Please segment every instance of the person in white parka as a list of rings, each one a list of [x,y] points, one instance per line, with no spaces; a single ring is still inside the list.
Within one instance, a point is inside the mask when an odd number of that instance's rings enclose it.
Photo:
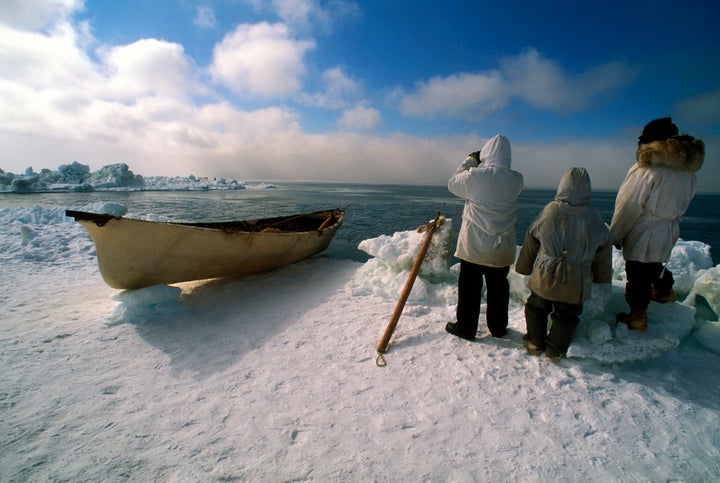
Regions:
[[[647,327],[647,308],[651,300],[663,303],[675,301],[672,274],[664,267],[679,236],[679,220],[688,207],[696,191],[696,173],[703,164],[705,152],[704,142],[686,134],[678,134],[679,130],[669,117],[654,120],[648,123],[639,137],[635,163],[629,170],[618,192],[611,227],[615,247],[622,249],[627,279],[625,297],[631,312],[617,314],[616,321],[627,324],[630,329],[644,331]]]
[[[486,282],[486,322],[492,336],[503,337],[508,328],[509,283],[507,279],[510,267],[515,259],[517,244],[516,226],[518,209],[518,198],[524,187],[523,175],[511,169],[511,148],[509,140],[504,136],[498,134],[488,141],[479,152],[470,153],[448,181],[448,190],[465,201],[455,255],[461,262],[458,284],[458,303],[456,313],[456,322],[446,324],[446,331],[464,339],[473,340],[477,334],[484,277]]]

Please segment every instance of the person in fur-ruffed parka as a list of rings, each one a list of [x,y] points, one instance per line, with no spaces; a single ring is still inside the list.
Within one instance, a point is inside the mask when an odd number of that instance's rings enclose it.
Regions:
[[[523,175],[511,168],[511,148],[509,140],[504,136],[498,134],[489,140],[481,150],[468,155],[448,181],[448,190],[465,201],[455,255],[461,262],[458,284],[458,302],[456,314],[457,323],[451,322],[446,325],[446,331],[459,337],[470,340],[474,339],[477,331],[484,276],[486,283],[487,310],[486,315],[488,328],[494,337],[502,337],[506,332],[508,324],[509,284],[507,276],[515,257],[517,243],[516,226],[518,210],[517,204],[524,185]]]
[[[544,351],[549,360],[556,362],[566,353],[573,336],[583,309],[583,302],[591,298],[592,283],[610,283],[612,275],[612,236],[600,213],[591,203],[591,182],[586,168],[574,167],[566,171],[561,178],[554,200],[547,204],[527,230],[515,267],[516,272],[529,276],[527,286],[531,292],[525,306],[527,333],[524,338],[524,344],[530,354],[538,355]],[[547,327],[548,315],[552,320],[552,325],[548,334]]]
[[[654,120],[647,124],[638,140],[636,155],[637,162],[630,168],[618,192],[611,227],[615,246],[622,249],[627,279],[625,297],[631,312],[618,314],[617,320],[628,325],[630,329],[645,330],[647,326],[646,310],[651,299],[660,302],[675,301],[672,274],[664,267],[679,236],[679,219],[686,211],[695,193],[696,187],[696,173],[703,165],[705,149],[702,141],[681,133],[669,117]]]

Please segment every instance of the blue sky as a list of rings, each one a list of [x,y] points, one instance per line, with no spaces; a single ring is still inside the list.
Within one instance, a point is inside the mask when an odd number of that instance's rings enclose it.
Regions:
[[[587,166],[596,189],[617,189],[633,160],[637,137],[646,121],[670,115],[681,130],[704,140],[708,151],[699,184],[700,191],[720,191],[716,152],[720,144],[720,65],[719,2],[649,0],[617,2],[504,1],[308,0],[3,0],[0,9],[0,168],[12,172],[48,168],[77,161],[95,168],[122,161],[142,175],[197,175],[244,179],[443,184],[465,155],[499,132],[509,137],[513,147],[513,166],[524,174],[528,187],[554,187],[569,166]]]

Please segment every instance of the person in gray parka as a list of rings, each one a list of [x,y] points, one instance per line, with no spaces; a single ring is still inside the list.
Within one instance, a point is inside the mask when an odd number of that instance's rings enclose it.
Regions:
[[[525,306],[527,333],[523,339],[526,348],[531,355],[538,355],[544,351],[550,361],[557,362],[566,353],[578,324],[583,308],[583,302],[591,298],[592,283],[610,283],[612,275],[612,236],[599,211],[591,205],[591,182],[586,168],[574,167],[566,171],[561,178],[555,198],[542,211],[527,230],[515,267],[516,272],[530,276],[526,283],[531,292]],[[548,333],[548,315],[553,321]]]
[[[492,336],[500,338],[506,334],[508,323],[509,287],[507,276],[515,258],[517,243],[516,226],[518,210],[518,198],[524,188],[523,174],[511,169],[511,148],[509,140],[504,136],[498,134],[488,141],[479,152],[470,153],[448,181],[448,190],[465,201],[455,255],[461,261],[458,285],[458,302],[455,322],[446,323],[446,332],[467,340],[474,340],[478,327],[484,276],[486,282],[487,326]]]

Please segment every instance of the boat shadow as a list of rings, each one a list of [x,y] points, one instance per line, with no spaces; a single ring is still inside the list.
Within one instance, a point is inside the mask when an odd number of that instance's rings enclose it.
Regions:
[[[271,340],[284,337],[284,333],[297,321],[307,312],[326,302],[335,292],[352,278],[358,266],[356,262],[324,258],[320,255],[274,271],[241,278],[224,278],[164,287],[181,291],[178,298],[159,310],[155,309],[153,317],[137,317],[123,322],[132,324],[142,339],[168,356],[171,369],[177,373],[189,372],[201,380],[227,369]]]

